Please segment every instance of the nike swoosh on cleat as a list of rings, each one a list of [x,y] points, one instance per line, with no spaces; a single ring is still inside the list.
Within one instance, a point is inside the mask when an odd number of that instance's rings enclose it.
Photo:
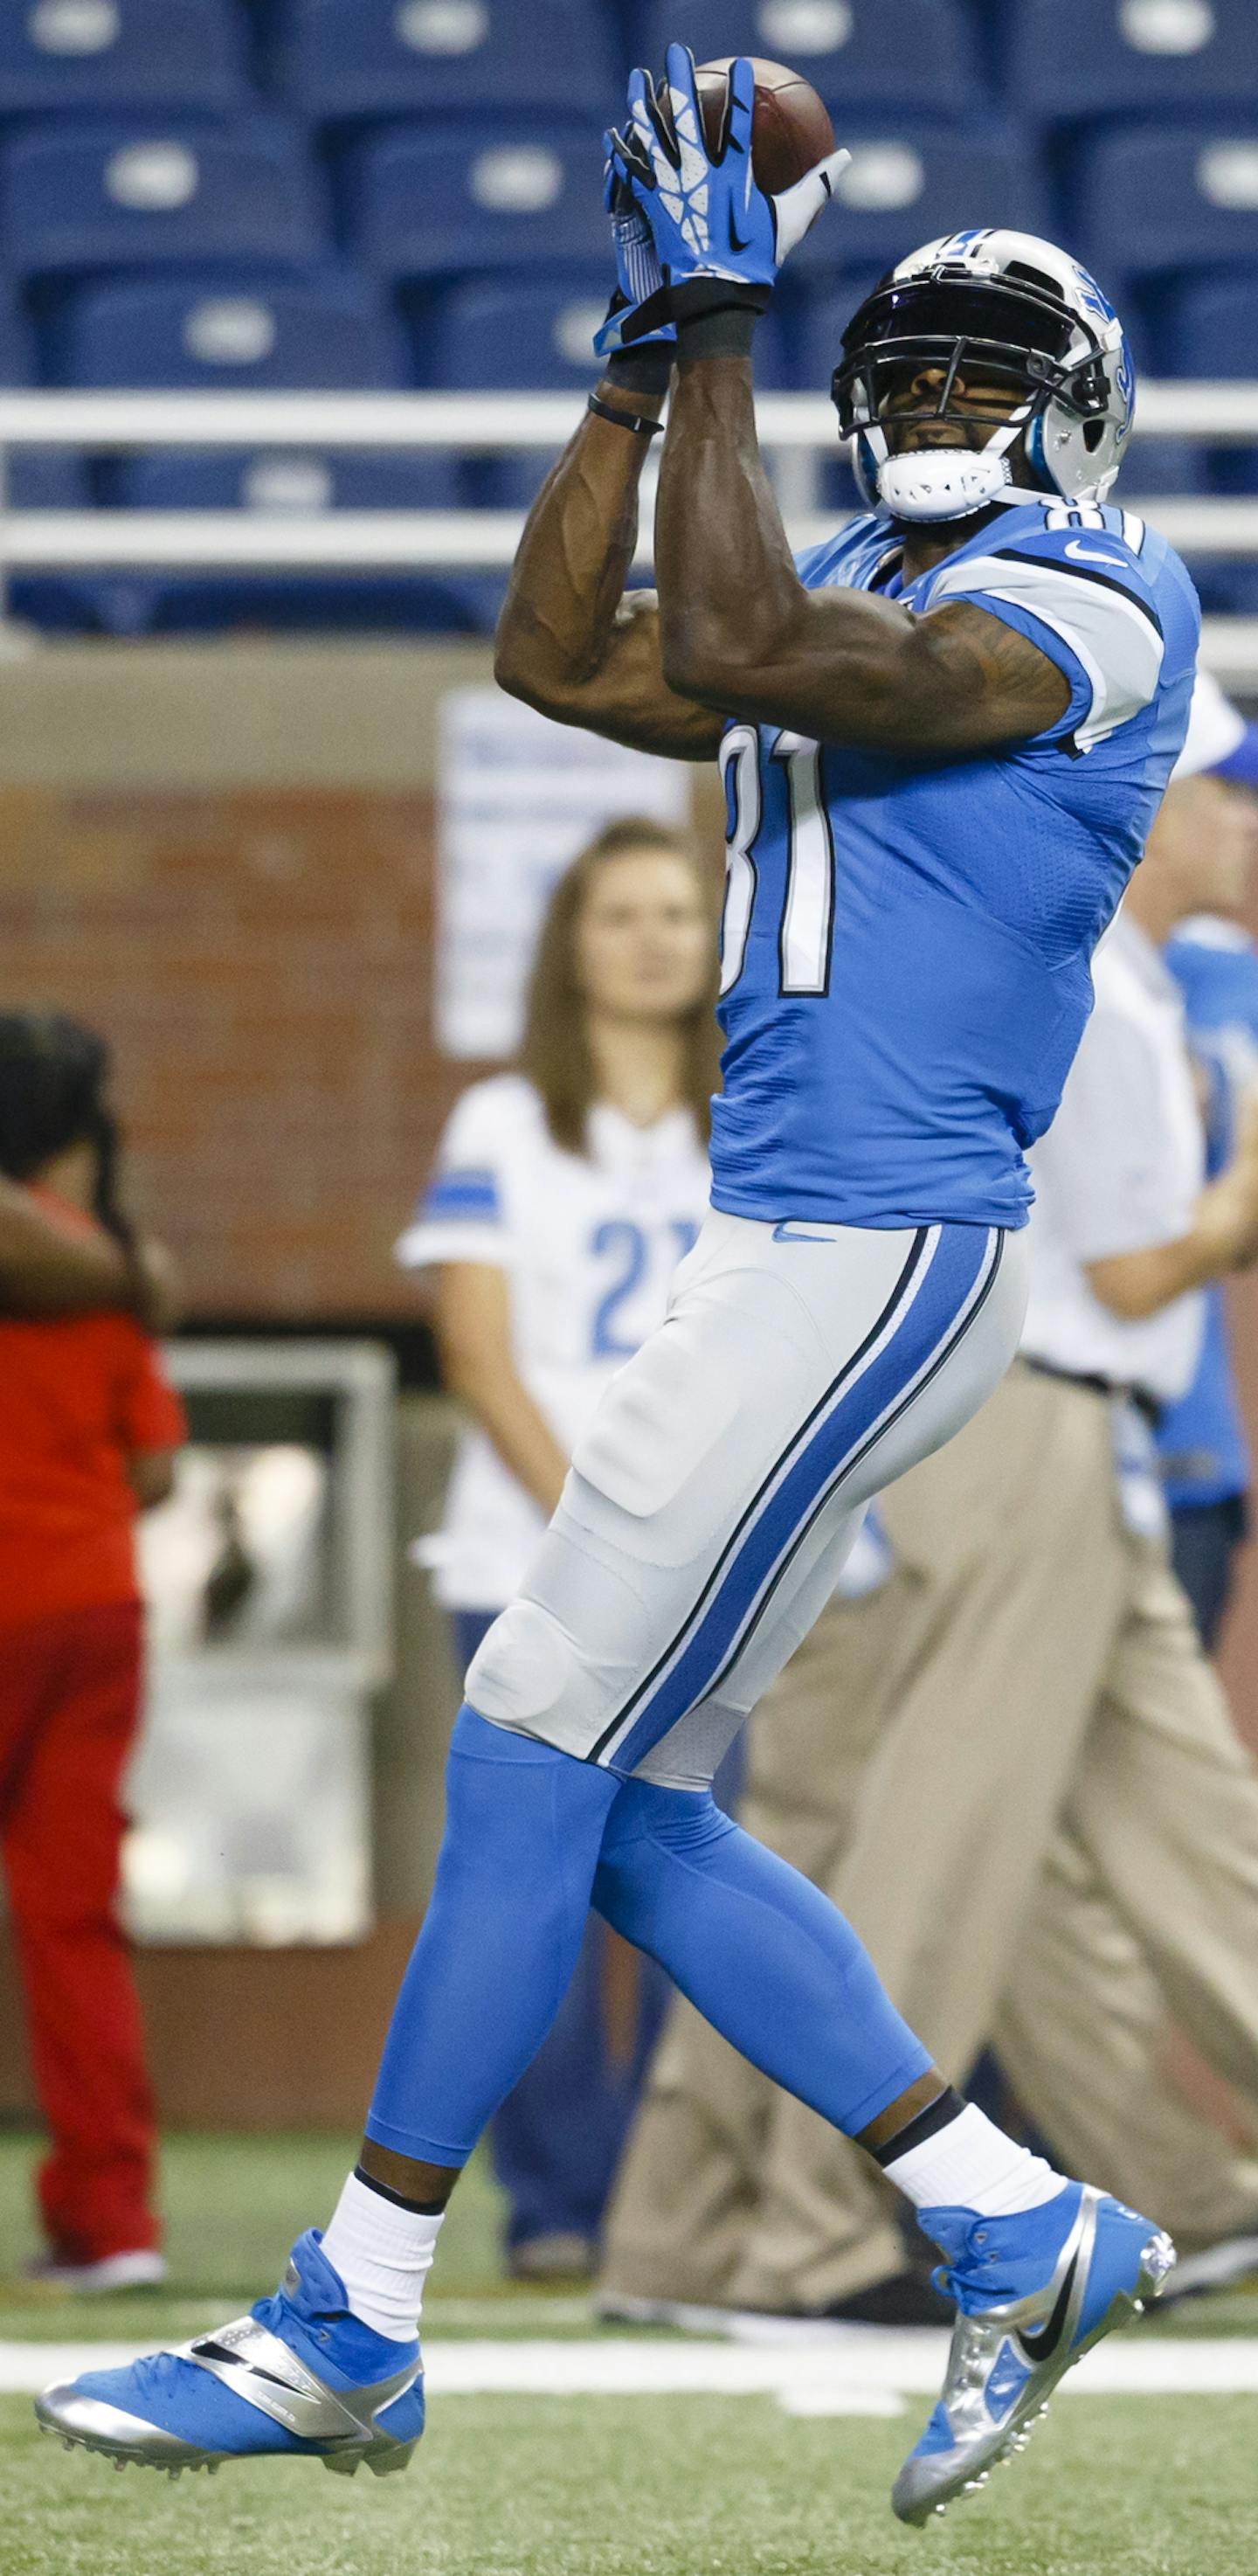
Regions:
[[[194,2348],[196,2355],[204,2358],[239,2364],[240,2354],[210,2339],[197,2342]],[[256,2363],[251,2362],[246,2365],[253,2375],[269,2384],[286,2390],[289,2394],[301,2392],[300,2387],[295,2383],[282,2378],[277,2374]]]
[[[1029,2331],[1019,2330],[1017,2341],[1034,2368],[1052,2358],[1061,2342],[1069,2309],[1079,2258],[1077,2251],[1071,2259],[1049,2319],[1043,2327]]]

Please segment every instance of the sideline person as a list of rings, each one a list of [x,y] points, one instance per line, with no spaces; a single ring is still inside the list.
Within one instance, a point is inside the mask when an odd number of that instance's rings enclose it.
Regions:
[[[1176,788],[1162,826],[1217,848],[1210,907],[1179,922],[1164,954],[1184,997],[1191,1043],[1208,1076],[1207,1153],[1211,1175],[1223,1168],[1232,1152],[1239,1104],[1258,1087],[1258,949],[1242,915],[1258,835],[1258,726],[1247,724],[1208,673],[1198,672],[1187,749],[1202,763],[1191,782]],[[1251,1456],[1237,1388],[1223,1287],[1217,1283],[1206,1290],[1202,1349],[1192,1384],[1158,1421],[1158,1448],[1171,1512],[1173,1559],[1208,1651],[1215,1651],[1230,1597],[1236,1554],[1248,1534]]]
[[[153,2285],[165,2275],[154,2192],[155,2128],[137,1995],[116,1908],[123,1832],[119,1785],[140,1724],[143,1625],[133,1532],[136,1515],[170,1493],[175,1453],[186,1436],[183,1412],[143,1328],[122,1311],[0,1319],[0,1842],[37,2094],[52,2140],[37,2182],[47,2249],[32,2271],[45,2286],[89,2293]],[[0,1013],[0,1172],[72,1241],[105,1238],[130,1258],[132,1237],[119,1200],[118,1129],[107,1099],[109,1052],[93,1032],[56,1013]]]
[[[893,1572],[863,1603],[835,1599],[748,1727],[748,1824],[811,1871],[854,1919],[898,2002],[960,2081],[988,2039],[1051,2148],[1155,2213],[1197,2257],[1233,2246],[1244,2269],[1258,2222],[1258,2164],[1176,2094],[1162,2060],[1173,2017],[1258,2113],[1258,1785],[1172,1572],[1150,1418],[1191,1380],[1201,1333],[1202,1286],[1258,1254],[1258,1133],[1251,1108],[1231,1168],[1202,1189],[1203,1138],[1181,1001],[1158,953],[1179,917],[1244,898],[1254,834],[1185,830],[1197,804],[1194,742],[1175,775],[1117,919],[1095,959],[1096,1003],[1051,1132],[1032,1152],[1031,1290],[1020,1361],[953,1443],[879,1498]],[[939,2302],[907,2254],[888,2199],[832,2129],[767,2086],[681,2004],[665,2032],[609,2215],[600,2298],[608,2316],[661,2316],[710,2305],[901,2324],[938,2322]]]
[[[435,1271],[434,1317],[444,1382],[471,1418],[460,1438],[439,1536],[424,1549],[451,1620],[460,1672],[523,1583],[563,1487],[572,1450],[616,1372],[663,1321],[674,1271],[697,1238],[709,1200],[707,1141],[718,1063],[715,1003],[715,886],[689,841],[645,818],[626,816],[605,828],[557,881],[539,935],[517,1068],[468,1088],[448,1121],[433,1178],[397,1248],[403,1266]],[[595,2265],[604,2206],[669,1988],[661,1973],[591,1915],[571,1985],[549,2038],[490,2126],[495,2171],[507,2197],[510,2268],[530,2277],[588,2273]]]

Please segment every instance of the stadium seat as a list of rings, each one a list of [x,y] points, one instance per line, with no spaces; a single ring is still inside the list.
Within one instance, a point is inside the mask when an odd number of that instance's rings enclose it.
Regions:
[[[1219,562],[1204,558],[1188,563],[1205,615],[1258,617],[1258,561]]]
[[[1158,337],[1159,357],[1169,373],[1189,377],[1249,378],[1258,373],[1258,282],[1251,270],[1193,280],[1164,298]]]
[[[48,448],[18,448],[7,457],[5,470],[8,501],[12,507],[26,510],[91,509],[95,499],[88,460],[71,450]]]
[[[793,280],[858,269],[881,270],[919,245],[958,228],[975,225],[1007,225],[1040,232],[1050,229],[1037,164],[1025,136],[991,122],[958,129],[909,119],[844,127],[852,158],[835,183],[835,207],[826,209],[790,259]]]
[[[239,17],[230,0],[35,0],[33,5],[0,10],[0,118],[35,113],[69,114],[155,108],[230,111],[244,105],[249,95]]]
[[[14,290],[6,283],[0,283],[0,385],[23,386],[33,381],[35,374],[33,339],[30,324]]]
[[[1192,441],[1167,437],[1135,437],[1129,445],[1115,491],[1116,498],[1125,505],[1137,499],[1168,495],[1190,495],[1203,493],[1209,485],[1204,451]]]
[[[834,369],[840,361],[843,330],[884,273],[880,264],[867,269],[844,271],[832,279],[817,280],[811,292],[801,293],[790,308],[793,367],[792,382],[802,390],[827,393]]]
[[[50,381],[65,385],[220,390],[281,388],[402,389],[412,380],[404,336],[394,316],[368,284],[349,275],[238,277],[227,272],[216,278],[122,280],[70,289],[48,312],[41,332]]]
[[[371,510],[461,509],[464,499],[459,460],[442,452],[395,453],[372,450],[263,450],[255,451],[214,450],[156,451],[118,459],[109,470],[102,490],[110,504],[134,509],[181,510],[248,510],[286,515]]]
[[[1227,262],[1253,262],[1258,253],[1258,119],[1181,122],[1169,118],[1103,134],[1075,155],[1071,246],[1089,258],[1112,293],[1119,279]]]
[[[1164,349],[1168,370],[1189,378],[1251,379],[1258,371],[1258,283],[1252,275],[1222,275],[1194,282],[1168,298],[1164,315]],[[1258,446],[1222,446],[1209,453],[1207,481],[1209,489],[1224,495],[1247,496],[1258,492]],[[1250,567],[1251,576],[1258,577],[1257,565]]]
[[[257,114],[234,128],[177,119],[167,124],[137,119],[37,127],[10,137],[0,154],[0,238],[9,267],[27,276],[141,264],[207,261],[309,265],[326,248],[313,166],[291,126]]]
[[[978,77],[965,12],[952,0],[732,0],[657,0],[643,23],[641,59],[661,71],[668,41],[688,43],[700,63],[742,52],[791,64],[835,107],[860,111],[872,105],[900,111],[926,109],[959,114],[975,106]]]
[[[571,272],[536,284],[506,285],[475,281],[428,297],[415,309],[414,329],[417,379],[426,386],[489,390],[499,385],[530,390],[590,388],[597,368],[591,341],[607,310],[611,261],[606,258],[587,272]]]
[[[387,277],[428,276],[562,261],[609,261],[609,242],[602,196],[601,150],[595,137],[557,126],[509,135],[493,125],[467,125],[428,134],[411,126],[356,144],[342,160],[342,202],[356,252]]]
[[[24,511],[90,510],[96,500],[88,459],[68,449],[14,449],[6,462],[7,493],[11,505]],[[4,614],[48,631],[67,632],[98,631],[103,627],[92,584],[70,574],[16,572],[4,583]]]
[[[398,627],[470,632],[478,622],[451,582],[421,573],[281,573],[264,569],[256,575],[209,573],[133,577],[85,586],[100,623],[115,632],[216,631],[238,627],[294,630]],[[449,509],[462,506],[463,480],[457,461],[444,455],[388,455],[373,451],[294,452],[281,450],[242,454],[226,451],[144,454],[108,467],[101,486],[110,504],[140,510],[244,510],[292,515],[323,511]]]
[[[281,59],[285,90],[309,117],[329,122],[362,117],[469,114],[520,109],[593,116],[604,124],[623,91],[626,67],[603,0],[444,0],[292,0],[284,31]]]
[[[514,389],[586,392],[592,388],[598,368],[591,341],[607,310],[608,262],[588,273],[523,288],[477,281],[442,293],[420,307],[415,326],[418,377],[426,386],[473,390]],[[759,324],[756,337],[756,376],[763,390],[777,390],[790,382],[778,314],[771,312]]]
[[[1010,103],[1029,115],[1047,120],[1079,120],[1117,113],[1148,113],[1164,108],[1189,117],[1210,106],[1252,104],[1258,110],[1258,14],[1251,0],[1004,0],[995,15],[1004,81]]]

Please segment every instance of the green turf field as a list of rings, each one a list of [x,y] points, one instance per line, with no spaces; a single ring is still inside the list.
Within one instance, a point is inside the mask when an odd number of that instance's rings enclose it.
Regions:
[[[27,2398],[0,2398],[0,2568],[5,2576],[494,2576],[876,2576],[923,2568],[999,2576],[1247,2576],[1258,2566],[1258,2400],[1253,2396],[1063,2397],[1023,2462],[924,2536],[901,2531],[886,2506],[890,2480],[929,2402],[914,2397],[899,2420],[793,2418],[769,2395],[506,2396],[453,2394],[435,2404],[430,2435],[403,2479],[342,2481],[307,2463],[254,2464],[178,2485],[61,2450],[36,2435]],[[272,2284],[295,2226],[326,2211],[344,2170],[348,2142],[305,2139],[172,2141],[166,2183],[173,2276],[169,2296],[103,2304],[33,2302],[0,2292],[0,2342],[182,2337]],[[457,2196],[427,2317],[433,2337],[581,2336],[579,2304],[504,2289],[498,2270],[493,2186],[474,2169]],[[0,2138],[0,2244],[13,2262],[31,2242],[25,2199],[31,2142]],[[1255,2332],[1254,2302],[1213,2300],[1182,2313],[1173,2333]]]

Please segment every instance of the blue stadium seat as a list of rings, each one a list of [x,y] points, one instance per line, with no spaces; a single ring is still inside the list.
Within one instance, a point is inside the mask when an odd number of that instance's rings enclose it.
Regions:
[[[688,43],[700,63],[743,52],[785,62],[806,78],[832,106],[859,113],[871,104],[899,111],[928,109],[959,114],[976,105],[977,73],[966,14],[953,0],[656,0],[643,23],[641,59],[660,72],[669,41]]]
[[[1104,134],[1075,155],[1071,245],[1089,258],[1112,293],[1119,279],[1227,262],[1253,262],[1258,255],[1258,118],[1184,122],[1168,118]]]
[[[1189,561],[1189,569],[1200,597],[1204,613],[1209,615],[1258,617],[1258,560],[1228,562],[1203,559]]]
[[[1003,0],[995,15],[1004,79],[1010,102],[1031,116],[1047,120],[1079,120],[1117,113],[1151,113],[1162,107],[1190,117],[1211,106],[1258,104],[1258,13],[1251,0]]]
[[[609,243],[602,197],[601,151],[594,137],[557,126],[512,134],[492,125],[467,125],[430,133],[412,127],[394,130],[353,147],[342,159],[342,202],[355,249],[382,274],[393,277],[438,275],[560,261],[609,261]]]
[[[229,630],[233,628],[298,630],[396,628],[473,632],[478,620],[454,582],[420,573],[271,573],[248,574],[190,573],[138,576],[83,585],[100,624],[119,633]],[[457,461],[443,455],[385,455],[375,451],[208,453],[142,455],[118,462],[104,476],[104,494],[113,505],[142,510],[257,510],[289,514],[328,510],[402,510],[461,507],[463,478]]]
[[[27,511],[89,510],[96,501],[88,459],[72,451],[56,449],[14,449],[7,462],[8,495],[13,506]],[[102,625],[90,582],[58,573],[18,572],[5,584],[5,613],[48,631],[68,632],[99,631]]]
[[[1163,349],[1168,371],[1187,377],[1247,379],[1258,373],[1258,282],[1252,273],[1224,273],[1193,281],[1167,297],[1163,309]],[[1208,487],[1221,494],[1247,496],[1258,492],[1258,447],[1226,446],[1209,453]],[[1250,567],[1250,577],[1258,582],[1258,565]]]
[[[522,389],[588,392],[599,372],[591,340],[607,309],[607,263],[597,270],[518,289],[480,281],[449,290],[425,304],[416,321],[416,339],[420,377],[426,385],[464,390]],[[790,382],[778,314],[771,312],[762,319],[756,335],[756,377],[762,390],[778,390]]]
[[[1138,499],[1166,495],[1191,495],[1203,493],[1209,486],[1204,451],[1190,441],[1172,438],[1138,437],[1131,440],[1116,489],[1116,499],[1124,506]]]
[[[232,111],[248,99],[240,19],[230,0],[34,0],[34,6],[10,6],[0,11],[0,118],[32,113],[65,114],[154,108]]]
[[[597,369],[591,341],[607,310],[610,258],[585,271],[556,274],[537,284],[468,283],[428,297],[415,307],[414,332],[418,381],[428,386],[467,389],[583,390],[591,388]]]
[[[802,390],[827,393],[832,375],[840,359],[843,330],[884,273],[880,265],[866,269],[845,271],[833,278],[815,281],[811,292],[803,291],[789,309],[792,326],[793,382]]]
[[[456,458],[443,452],[387,452],[372,450],[289,451],[285,449],[246,451],[212,450],[146,452],[116,460],[102,488],[110,504],[136,509],[179,510],[251,510],[292,516],[336,511],[454,509],[463,507],[462,469]]]
[[[35,380],[34,350],[31,326],[12,286],[6,282],[0,282],[0,384],[7,386],[24,386]]]
[[[285,25],[281,58],[285,89],[309,116],[328,122],[369,116],[474,114],[525,109],[592,115],[605,124],[623,92],[626,66],[604,0],[446,0],[311,0],[292,0]]]
[[[1040,233],[1051,229],[1038,168],[1026,136],[989,121],[955,129],[907,118],[843,127],[852,160],[836,181],[834,208],[827,208],[790,259],[792,281],[858,269],[878,271],[933,238],[967,226],[1010,226]]]
[[[1193,280],[1165,298],[1160,317],[1159,354],[1169,373],[1188,377],[1251,378],[1258,372],[1258,282],[1251,270]]]
[[[366,281],[339,273],[302,277],[222,273],[220,277],[129,279],[73,288],[48,310],[42,336],[50,381],[66,385],[219,390],[286,388],[401,390],[412,381],[404,337],[396,318]]]
[[[89,509],[95,500],[88,460],[71,450],[26,448],[13,450],[7,461],[6,472],[8,499],[15,508],[32,510]]]
[[[291,126],[258,115],[232,128],[174,118],[170,123],[136,119],[77,124],[67,121],[19,132],[0,151],[0,237],[9,267],[27,276],[140,264],[207,261],[309,265],[326,249],[313,165]]]

